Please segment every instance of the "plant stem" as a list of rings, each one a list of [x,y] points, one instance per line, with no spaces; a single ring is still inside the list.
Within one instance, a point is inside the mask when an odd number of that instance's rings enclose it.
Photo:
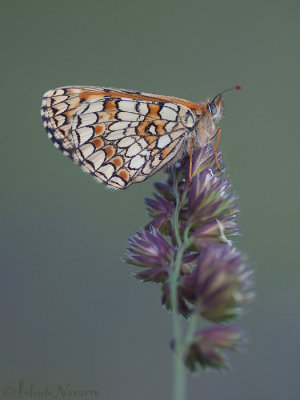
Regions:
[[[182,360],[181,354],[182,353],[178,354],[175,352],[173,356],[173,400],[184,400],[186,397],[186,382],[185,371],[184,369],[185,367]]]
[[[191,345],[193,340],[194,335],[196,331],[198,319],[198,317],[197,313],[193,313],[190,318],[188,328],[183,345],[183,352],[185,353]]]
[[[171,298],[172,318],[172,322],[174,342],[173,372],[173,400],[185,400],[185,373],[183,361],[182,345],[181,340],[181,329],[178,311],[177,300],[177,296],[178,278],[180,271],[180,267],[182,262],[182,258],[185,247],[183,243],[178,250],[175,260],[174,260],[172,272],[170,278],[170,292]]]
[[[177,253],[173,261],[173,265],[170,277],[170,295],[172,314],[172,320],[174,343],[173,372],[173,400],[184,400],[186,395],[185,374],[183,359],[183,350],[181,334],[181,329],[178,311],[178,300],[177,296],[178,280],[184,252],[187,246],[186,241],[182,242],[179,230],[179,214],[181,206],[181,200],[178,191],[175,171],[173,169],[173,184],[176,201],[176,205],[173,216],[172,223],[174,233],[177,243]]]

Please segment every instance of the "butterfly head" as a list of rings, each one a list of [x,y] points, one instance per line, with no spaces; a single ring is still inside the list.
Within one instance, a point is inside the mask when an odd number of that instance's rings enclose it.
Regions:
[[[209,99],[205,102],[199,103],[199,113],[197,113],[198,121],[198,128],[200,132],[200,136],[199,140],[201,145],[203,145],[210,141],[211,136],[212,136],[216,129],[216,123],[221,119],[223,112],[223,102],[222,96],[225,92],[242,89],[240,85],[236,85],[235,87],[225,90],[217,94],[213,99]]]
[[[222,116],[223,108],[222,99],[222,95],[227,92],[235,90],[240,90],[241,88],[241,84],[240,86],[239,84],[234,87],[225,90],[217,94],[213,99],[212,101],[208,100],[206,104],[207,109],[211,117],[214,121],[218,121]]]
[[[221,118],[223,113],[223,109],[222,94],[218,94],[213,100],[207,100],[205,107],[206,106],[208,116],[215,122],[219,121]]]

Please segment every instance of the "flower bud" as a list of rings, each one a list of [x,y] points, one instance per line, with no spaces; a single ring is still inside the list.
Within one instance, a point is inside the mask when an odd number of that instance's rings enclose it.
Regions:
[[[138,233],[128,240],[130,246],[127,250],[128,253],[125,262],[141,267],[148,268],[148,269],[142,272],[135,274],[136,278],[145,281],[164,282],[168,277],[168,270],[170,263],[172,252],[171,246],[168,243],[156,228],[152,227],[150,232],[144,230]]]
[[[185,355],[185,364],[191,371],[195,371],[198,363],[204,368],[211,367],[221,369],[227,369],[228,365],[224,357],[221,352],[224,349],[235,350],[238,344],[242,341],[243,337],[242,333],[238,328],[231,326],[216,326],[196,332],[194,336],[193,341]]]

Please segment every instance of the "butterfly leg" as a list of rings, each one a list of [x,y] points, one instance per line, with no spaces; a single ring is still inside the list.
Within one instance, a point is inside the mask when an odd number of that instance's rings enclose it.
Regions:
[[[214,156],[215,154],[215,160],[218,168],[221,172],[221,167],[218,160],[218,156],[217,153],[220,140],[221,130],[221,129],[222,128],[218,127],[215,132],[211,135],[209,139],[212,140],[217,134],[217,138],[215,146],[213,146]]]
[[[192,161],[193,149],[193,145],[195,140],[193,136],[191,136],[189,144],[190,161],[189,166],[189,181],[191,184],[192,180]]]

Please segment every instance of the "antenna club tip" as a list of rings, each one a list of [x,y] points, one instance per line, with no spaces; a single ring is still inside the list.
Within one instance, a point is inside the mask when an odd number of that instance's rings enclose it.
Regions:
[[[243,88],[242,87],[241,84],[237,84],[235,87],[235,90],[239,90]]]

